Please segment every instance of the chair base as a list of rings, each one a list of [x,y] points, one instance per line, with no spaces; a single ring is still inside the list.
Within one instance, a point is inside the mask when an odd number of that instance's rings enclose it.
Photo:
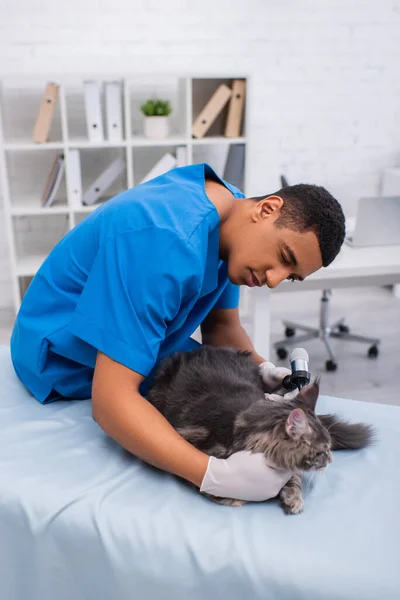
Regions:
[[[326,369],[333,372],[337,367],[337,362],[330,343],[330,338],[337,338],[346,341],[364,343],[369,344],[368,355],[371,358],[376,358],[379,353],[379,349],[380,339],[364,336],[351,334],[348,327],[345,324],[343,318],[329,325],[329,298],[331,294],[331,290],[325,289],[322,293],[320,309],[320,323],[318,328],[308,326],[290,321],[283,321],[286,331],[286,337],[273,344],[279,358],[283,359],[287,357],[286,346],[298,346],[307,341],[318,338],[323,342],[327,351],[329,358],[326,362]],[[303,335],[295,335],[296,329],[304,331]]]

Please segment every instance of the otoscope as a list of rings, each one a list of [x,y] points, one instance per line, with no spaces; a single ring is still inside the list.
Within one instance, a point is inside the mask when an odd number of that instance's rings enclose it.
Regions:
[[[308,365],[309,361],[309,356],[306,350],[302,348],[295,348],[291,351],[290,358],[290,362],[292,374],[285,377],[282,382],[283,387],[289,391],[299,388],[299,391],[310,383],[310,374]]]

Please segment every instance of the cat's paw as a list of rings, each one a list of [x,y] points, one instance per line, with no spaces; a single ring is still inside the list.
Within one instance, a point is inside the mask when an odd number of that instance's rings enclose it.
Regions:
[[[227,506],[237,507],[242,506],[246,504],[246,501],[227,498],[218,497],[205,493],[201,495],[205,496],[214,502]]]
[[[246,501],[240,500],[233,500],[233,499],[228,502],[227,505],[235,507],[239,507],[245,505],[246,503]]]
[[[281,505],[286,515],[287,514],[298,514],[302,512],[304,507],[304,500],[302,495],[295,494],[291,493],[293,494],[282,495],[280,499]]]

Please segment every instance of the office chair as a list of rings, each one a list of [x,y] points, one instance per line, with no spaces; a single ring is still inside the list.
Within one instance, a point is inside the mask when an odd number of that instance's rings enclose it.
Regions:
[[[286,346],[299,346],[304,342],[313,339],[320,338],[326,348],[329,358],[326,362],[325,365],[327,371],[336,371],[338,365],[330,344],[329,338],[336,338],[345,340],[370,344],[367,354],[369,358],[376,358],[379,353],[380,339],[351,334],[349,328],[345,323],[345,319],[342,318],[332,324],[329,324],[329,299],[332,293],[330,289],[323,289],[320,302],[319,321],[319,327],[312,327],[290,321],[283,320],[285,328],[285,338],[278,341],[273,344],[279,359],[286,359],[288,354]],[[281,184],[282,188],[289,186],[286,176],[281,175]],[[306,333],[296,336],[296,328]]]

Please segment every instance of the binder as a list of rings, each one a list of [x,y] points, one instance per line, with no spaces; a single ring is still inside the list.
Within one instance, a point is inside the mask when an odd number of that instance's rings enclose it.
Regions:
[[[51,206],[54,200],[62,179],[64,172],[64,156],[61,154],[56,157],[54,161],[45,186],[41,199],[41,206],[44,208]]]
[[[100,88],[97,81],[88,81],[84,81],[84,94],[85,106],[86,122],[89,141],[94,142],[99,142],[104,140],[100,95]]]
[[[239,80],[237,79],[233,81],[232,90],[232,94],[228,108],[228,113],[225,128],[225,137],[239,137],[241,133],[242,124],[244,108],[245,92],[245,88],[246,84],[245,80]]]
[[[230,144],[226,161],[224,170],[223,179],[234,185],[243,191],[244,187],[244,177],[245,155],[245,148],[244,144]]]
[[[147,174],[140,183],[144,183],[161,175],[165,173],[176,166],[177,162],[176,158],[170,153],[166,153],[154,166]]]
[[[187,148],[184,146],[178,146],[176,150],[176,166],[178,167],[182,167],[187,165]]]
[[[193,137],[198,138],[202,138],[214,122],[231,97],[232,91],[227,85],[221,84],[214,93],[196,119],[193,125],[192,132]]]
[[[48,140],[49,133],[54,115],[59,92],[59,85],[52,82],[49,82],[45,90],[40,104],[39,111],[35,124],[33,132],[33,141],[36,143],[46,143]]]
[[[84,194],[82,200],[84,205],[93,205],[96,201],[100,199],[117,178],[125,169],[125,163],[121,158],[117,158],[107,167],[99,177],[95,180]]]
[[[68,188],[70,191],[71,197],[71,201],[73,206],[78,207],[82,205],[82,181],[81,170],[80,151],[77,149],[70,149],[68,152],[68,163],[67,174]]]
[[[105,92],[106,114],[107,137],[109,141],[122,141],[123,135],[122,133],[123,129],[122,125],[123,121],[122,114],[122,96],[121,83],[118,81],[105,82]]]

